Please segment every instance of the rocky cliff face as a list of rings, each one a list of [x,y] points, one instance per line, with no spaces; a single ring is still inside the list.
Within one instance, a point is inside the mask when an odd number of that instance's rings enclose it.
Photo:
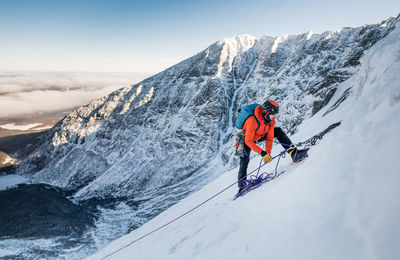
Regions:
[[[365,51],[389,33],[399,18],[388,20],[376,25],[369,25],[357,28],[344,28],[338,31],[319,34],[308,33],[292,36],[283,35],[275,38],[266,36],[258,40],[248,35],[218,41],[200,53],[136,85],[124,87],[69,114],[47,133],[38,144],[31,148],[27,159],[18,165],[17,172],[28,175],[35,181],[75,190],[75,198],[137,196],[168,187],[173,188],[190,179],[189,187],[196,187],[196,180],[212,174],[212,165],[219,164],[229,167],[235,164],[233,146],[235,130],[233,124],[238,108],[245,104],[262,101],[267,97],[275,100],[281,105],[279,123],[286,130],[293,133],[302,120],[315,114],[332,98],[338,84],[348,79],[358,70],[359,60]]]

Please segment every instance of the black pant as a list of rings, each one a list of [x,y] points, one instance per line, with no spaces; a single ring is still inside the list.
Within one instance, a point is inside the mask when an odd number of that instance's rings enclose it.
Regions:
[[[240,166],[238,176],[238,180],[239,180],[238,184],[239,188],[243,186],[241,179],[246,180],[245,176],[247,175],[247,169],[250,158],[250,153],[251,149],[246,145],[244,141],[243,142],[243,150],[244,150],[243,154],[240,158]],[[284,149],[288,149],[292,144],[291,140],[289,138],[280,127],[275,127],[274,130],[274,137],[276,137]]]

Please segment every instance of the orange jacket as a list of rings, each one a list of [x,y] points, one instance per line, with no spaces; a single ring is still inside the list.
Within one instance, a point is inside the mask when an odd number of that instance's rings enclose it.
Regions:
[[[272,144],[274,137],[274,130],[275,120],[273,120],[267,124],[263,121],[262,116],[262,105],[255,107],[254,114],[257,118],[259,122],[259,127],[257,131],[257,123],[256,119],[252,116],[247,118],[242,128],[245,129],[245,144],[254,151],[258,153],[262,153],[262,149],[254,143],[264,137],[266,137],[265,151],[271,155]]]

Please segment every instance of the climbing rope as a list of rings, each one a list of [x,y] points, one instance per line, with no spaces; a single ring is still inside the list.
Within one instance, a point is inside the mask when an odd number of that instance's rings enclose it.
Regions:
[[[281,175],[283,172],[278,175],[277,170],[280,160],[280,158],[285,156],[286,149],[279,154],[273,157],[272,160],[279,158],[275,167],[275,172],[269,174],[265,173],[259,174],[261,168],[266,165],[266,163],[262,164],[263,160],[261,159],[259,167],[255,169],[242,178],[231,184],[225,188],[196,206],[168,222],[153,230],[132,241],[124,246],[108,254],[100,259],[102,260],[107,258],[122,250],[144,238],[158,231],[176,221],[187,215],[206,203],[216,197],[230,188],[239,182],[244,180],[248,176],[253,176],[252,174],[257,171],[256,176],[262,176],[266,175],[267,177],[263,182],[269,181]],[[250,177],[253,178],[255,177]]]
[[[279,163],[281,158],[285,158],[285,157],[287,150],[284,150],[279,154],[272,159],[278,158],[278,160],[276,164],[274,172],[268,173],[266,172],[260,173],[261,167],[265,165],[266,164],[262,165],[263,161],[263,159],[260,160],[260,164],[258,168],[256,168],[257,172],[254,174],[250,173],[245,176],[238,181],[239,182],[243,185],[243,187],[241,191],[237,194],[235,198],[237,198],[254,189],[266,182],[268,182],[278,177],[284,173],[284,171],[278,173],[278,169]]]
[[[324,137],[325,133],[326,134],[335,128],[341,125],[341,121],[339,121],[337,122],[332,124],[324,130],[308,139],[308,140],[301,142],[298,143],[298,146],[302,146],[303,145],[306,147],[314,145],[320,140]]]

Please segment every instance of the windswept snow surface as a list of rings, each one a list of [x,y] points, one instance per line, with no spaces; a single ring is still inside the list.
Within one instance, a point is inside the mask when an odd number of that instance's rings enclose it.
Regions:
[[[331,103],[312,118],[304,122],[297,135],[292,137],[294,141],[301,141],[338,120],[342,120],[341,126],[325,136],[321,143],[310,150],[308,159],[296,166],[287,157],[282,161],[278,169],[287,170],[283,175],[238,199],[233,201],[236,187],[230,189],[181,219],[131,245],[106,259],[293,259],[400,259],[400,230],[399,226],[400,212],[400,177],[398,169],[399,144],[398,131],[400,127],[400,33],[398,28],[370,49],[362,59],[360,71],[354,76],[341,84]],[[237,168],[224,174],[206,187],[165,211],[138,229],[119,239],[88,259],[100,259],[134,240],[166,223],[207,199],[236,180]],[[340,107],[323,117],[323,113],[327,111],[348,87],[353,87],[352,94]],[[258,167],[259,156],[250,162],[249,170]],[[273,171],[274,162],[267,165],[264,170]],[[282,149],[276,144],[272,154],[276,154]]]

